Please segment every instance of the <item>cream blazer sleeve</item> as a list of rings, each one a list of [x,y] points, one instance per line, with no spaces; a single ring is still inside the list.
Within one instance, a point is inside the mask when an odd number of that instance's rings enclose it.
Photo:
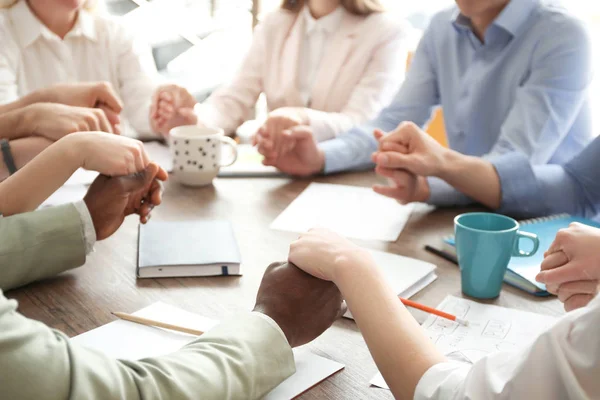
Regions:
[[[267,20],[255,27],[251,46],[241,66],[230,83],[215,91],[205,102],[196,105],[195,112],[200,123],[209,126],[222,128],[227,134],[233,132],[245,121],[252,117],[254,107],[259,96],[264,89],[263,83],[265,54],[266,30]]]
[[[94,351],[72,344],[64,334],[18,314],[16,301],[7,299],[0,290],[0,386],[3,398],[59,400],[78,399],[130,400],[147,399],[253,399],[262,397],[282,381],[295,372],[293,353],[286,339],[274,322],[254,313],[248,313],[237,319],[223,323],[182,349],[169,355],[137,361],[116,360]],[[0,259],[2,288],[10,288],[52,275],[83,264],[85,257],[85,247],[82,223],[75,206],[67,205],[0,219]]]
[[[405,78],[407,56],[408,52],[407,25],[383,15],[379,19],[380,39],[358,83],[354,88],[346,105],[340,112],[327,112],[306,108],[306,110],[315,139],[319,142],[332,139],[349,130],[354,126],[375,118],[381,110],[390,104]]]

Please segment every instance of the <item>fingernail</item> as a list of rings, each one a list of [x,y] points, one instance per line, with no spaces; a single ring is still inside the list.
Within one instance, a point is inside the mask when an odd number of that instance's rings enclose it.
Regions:
[[[541,272],[537,274],[535,278],[537,282],[544,283],[544,279],[546,274],[543,272]]]

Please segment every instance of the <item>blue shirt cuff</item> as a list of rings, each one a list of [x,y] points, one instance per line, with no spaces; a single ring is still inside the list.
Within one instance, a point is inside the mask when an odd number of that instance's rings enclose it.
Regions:
[[[371,160],[371,154],[377,150],[377,143],[375,139],[365,133],[363,128],[357,127],[337,138],[320,143],[319,148],[324,152],[325,158],[324,174],[329,174],[349,170],[372,168],[375,167]]]
[[[444,207],[459,206],[466,206],[474,203],[474,201],[444,181],[436,177],[429,177],[427,178],[430,190],[430,196],[427,203],[432,205]]]

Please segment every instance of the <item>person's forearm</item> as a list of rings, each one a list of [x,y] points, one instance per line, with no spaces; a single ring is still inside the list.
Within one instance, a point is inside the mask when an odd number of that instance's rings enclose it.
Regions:
[[[9,111],[2,112],[0,109],[0,138],[9,140],[21,138],[29,135],[26,118],[27,114],[26,108],[20,108]]]
[[[81,165],[76,152],[69,148],[71,141],[68,136],[53,144],[45,138],[31,137],[11,142],[12,151],[19,170],[0,184],[0,213],[6,216],[34,210],[40,206],[48,197],[64,184],[67,180]],[[0,177],[7,176],[6,166],[1,166],[0,171]]]
[[[53,143],[52,141],[42,137],[27,137],[10,141],[11,151],[17,168],[20,169],[32,160]],[[9,172],[5,162],[0,162],[0,183],[9,177]],[[2,212],[1,208],[0,212]]]
[[[380,270],[374,265],[363,264],[343,269],[340,275],[334,281],[340,289],[379,369],[395,397],[404,399],[412,398],[416,387],[420,379],[430,367],[445,360],[425,334],[421,327],[399,300],[397,296],[386,282]]]
[[[456,189],[478,202],[492,209],[498,209],[501,204],[501,199],[502,193],[500,180],[496,171],[492,163],[482,158],[464,155],[452,150],[446,150],[444,157],[444,164],[438,176]]]
[[[29,105],[41,102],[52,102],[52,99],[48,95],[49,89],[42,89],[33,92],[15,101],[6,104],[0,105],[0,115],[9,112],[21,109]]]

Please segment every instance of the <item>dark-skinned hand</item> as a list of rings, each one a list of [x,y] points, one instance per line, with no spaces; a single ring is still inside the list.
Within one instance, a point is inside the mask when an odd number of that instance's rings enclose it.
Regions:
[[[161,167],[151,162],[146,169],[140,173],[118,177],[110,177],[103,175],[98,176],[90,187],[84,199],[91,216],[96,232],[97,240],[103,240],[112,235],[122,224],[126,216],[133,214],[139,214],[141,223],[146,223],[150,218],[150,214],[153,208],[162,202],[162,186],[161,181],[167,181],[168,175]]]
[[[291,347],[301,346],[315,339],[331,326],[333,322],[342,316],[345,311],[342,296],[337,287],[331,282],[321,280],[310,275],[288,262],[278,262],[270,265],[265,272],[258,292],[254,311],[260,312],[272,318],[284,332]]]

